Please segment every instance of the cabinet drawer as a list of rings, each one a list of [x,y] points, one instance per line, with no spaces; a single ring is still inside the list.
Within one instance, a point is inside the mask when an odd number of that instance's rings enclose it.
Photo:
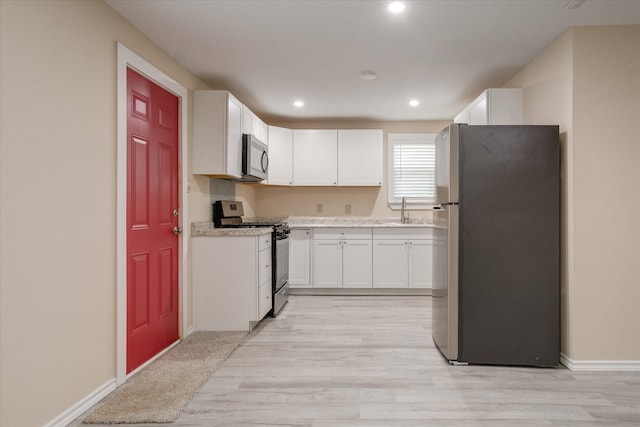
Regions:
[[[259,251],[258,264],[258,275],[259,279],[258,283],[261,284],[265,283],[267,281],[271,282],[272,272],[272,260],[271,247],[263,250]]]
[[[373,239],[409,239],[413,240],[426,239],[433,239],[433,228],[418,227],[414,228],[403,228],[392,227],[388,228],[375,228],[373,231]]]
[[[314,230],[314,239],[322,240],[351,239],[355,240],[358,239],[372,239],[372,228],[342,228],[323,228]]]
[[[272,290],[271,281],[263,283],[258,290],[258,309],[259,319],[261,319],[271,310],[272,306]]]
[[[258,237],[259,240],[258,249],[260,251],[271,247],[272,243],[272,235],[270,234],[266,234],[268,235],[263,235]]]

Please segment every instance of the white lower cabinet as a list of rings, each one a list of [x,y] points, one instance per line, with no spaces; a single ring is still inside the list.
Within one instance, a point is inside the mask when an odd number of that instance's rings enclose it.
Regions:
[[[251,330],[272,308],[272,296],[271,233],[258,236],[200,236],[192,238],[192,267],[194,327],[198,331]]]
[[[409,240],[409,246],[408,285],[409,288],[432,288],[432,277],[433,271],[432,267],[433,239],[426,239],[422,240]]]
[[[313,240],[313,288],[372,288],[372,233],[371,228],[326,228],[315,230]]]
[[[373,230],[373,288],[432,288],[432,249],[433,239],[432,228],[383,228]]]
[[[342,272],[342,287],[347,288],[372,288],[372,241],[370,240],[344,240],[342,244],[343,265]]]
[[[408,288],[408,244],[406,240],[375,240],[373,247],[373,288]]]
[[[311,229],[291,229],[289,240],[290,247],[289,250],[289,284],[291,288],[309,288],[312,286],[311,279]]]

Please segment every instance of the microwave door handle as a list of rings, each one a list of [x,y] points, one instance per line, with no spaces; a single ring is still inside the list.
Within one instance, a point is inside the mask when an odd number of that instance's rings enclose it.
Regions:
[[[261,166],[264,173],[267,173],[269,164],[269,160],[268,155],[266,151],[263,151],[261,158]]]

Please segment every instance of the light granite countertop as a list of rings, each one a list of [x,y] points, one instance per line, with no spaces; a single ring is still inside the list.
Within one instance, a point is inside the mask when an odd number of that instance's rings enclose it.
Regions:
[[[272,234],[272,227],[246,228],[215,228],[213,223],[208,221],[203,221],[201,222],[193,222],[191,225],[191,237],[206,236],[257,236]]]
[[[348,216],[342,217],[298,217],[292,216],[286,220],[291,228],[318,228],[341,227],[351,227],[355,228],[359,227],[370,228],[392,228],[399,227],[403,228],[412,227],[434,227],[433,223],[431,219],[422,217],[410,218],[407,223],[401,223],[400,219],[395,217],[352,217]]]
[[[299,228],[332,228],[337,227],[360,228],[429,228],[435,226],[430,218],[410,218],[408,223],[401,223],[399,218],[391,217],[306,217],[292,216],[287,218],[248,218],[244,221],[250,221],[260,219],[276,220],[287,222],[290,228],[294,229]],[[215,228],[213,223],[208,221],[194,222],[191,225],[191,236],[195,237],[200,236],[257,236],[270,234],[272,230],[270,227],[250,228]]]

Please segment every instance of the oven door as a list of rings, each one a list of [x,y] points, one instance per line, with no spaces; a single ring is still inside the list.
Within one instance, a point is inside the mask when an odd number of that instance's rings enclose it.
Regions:
[[[289,290],[288,277],[289,279],[289,236],[288,233],[283,236],[276,236],[274,255],[275,259],[273,264],[275,268],[273,288],[273,315],[276,315],[288,300]]]
[[[279,290],[284,284],[288,282],[289,274],[289,239],[287,235],[285,238],[276,238],[276,254],[275,252],[276,259],[274,264],[276,272],[275,277],[275,291]]]

